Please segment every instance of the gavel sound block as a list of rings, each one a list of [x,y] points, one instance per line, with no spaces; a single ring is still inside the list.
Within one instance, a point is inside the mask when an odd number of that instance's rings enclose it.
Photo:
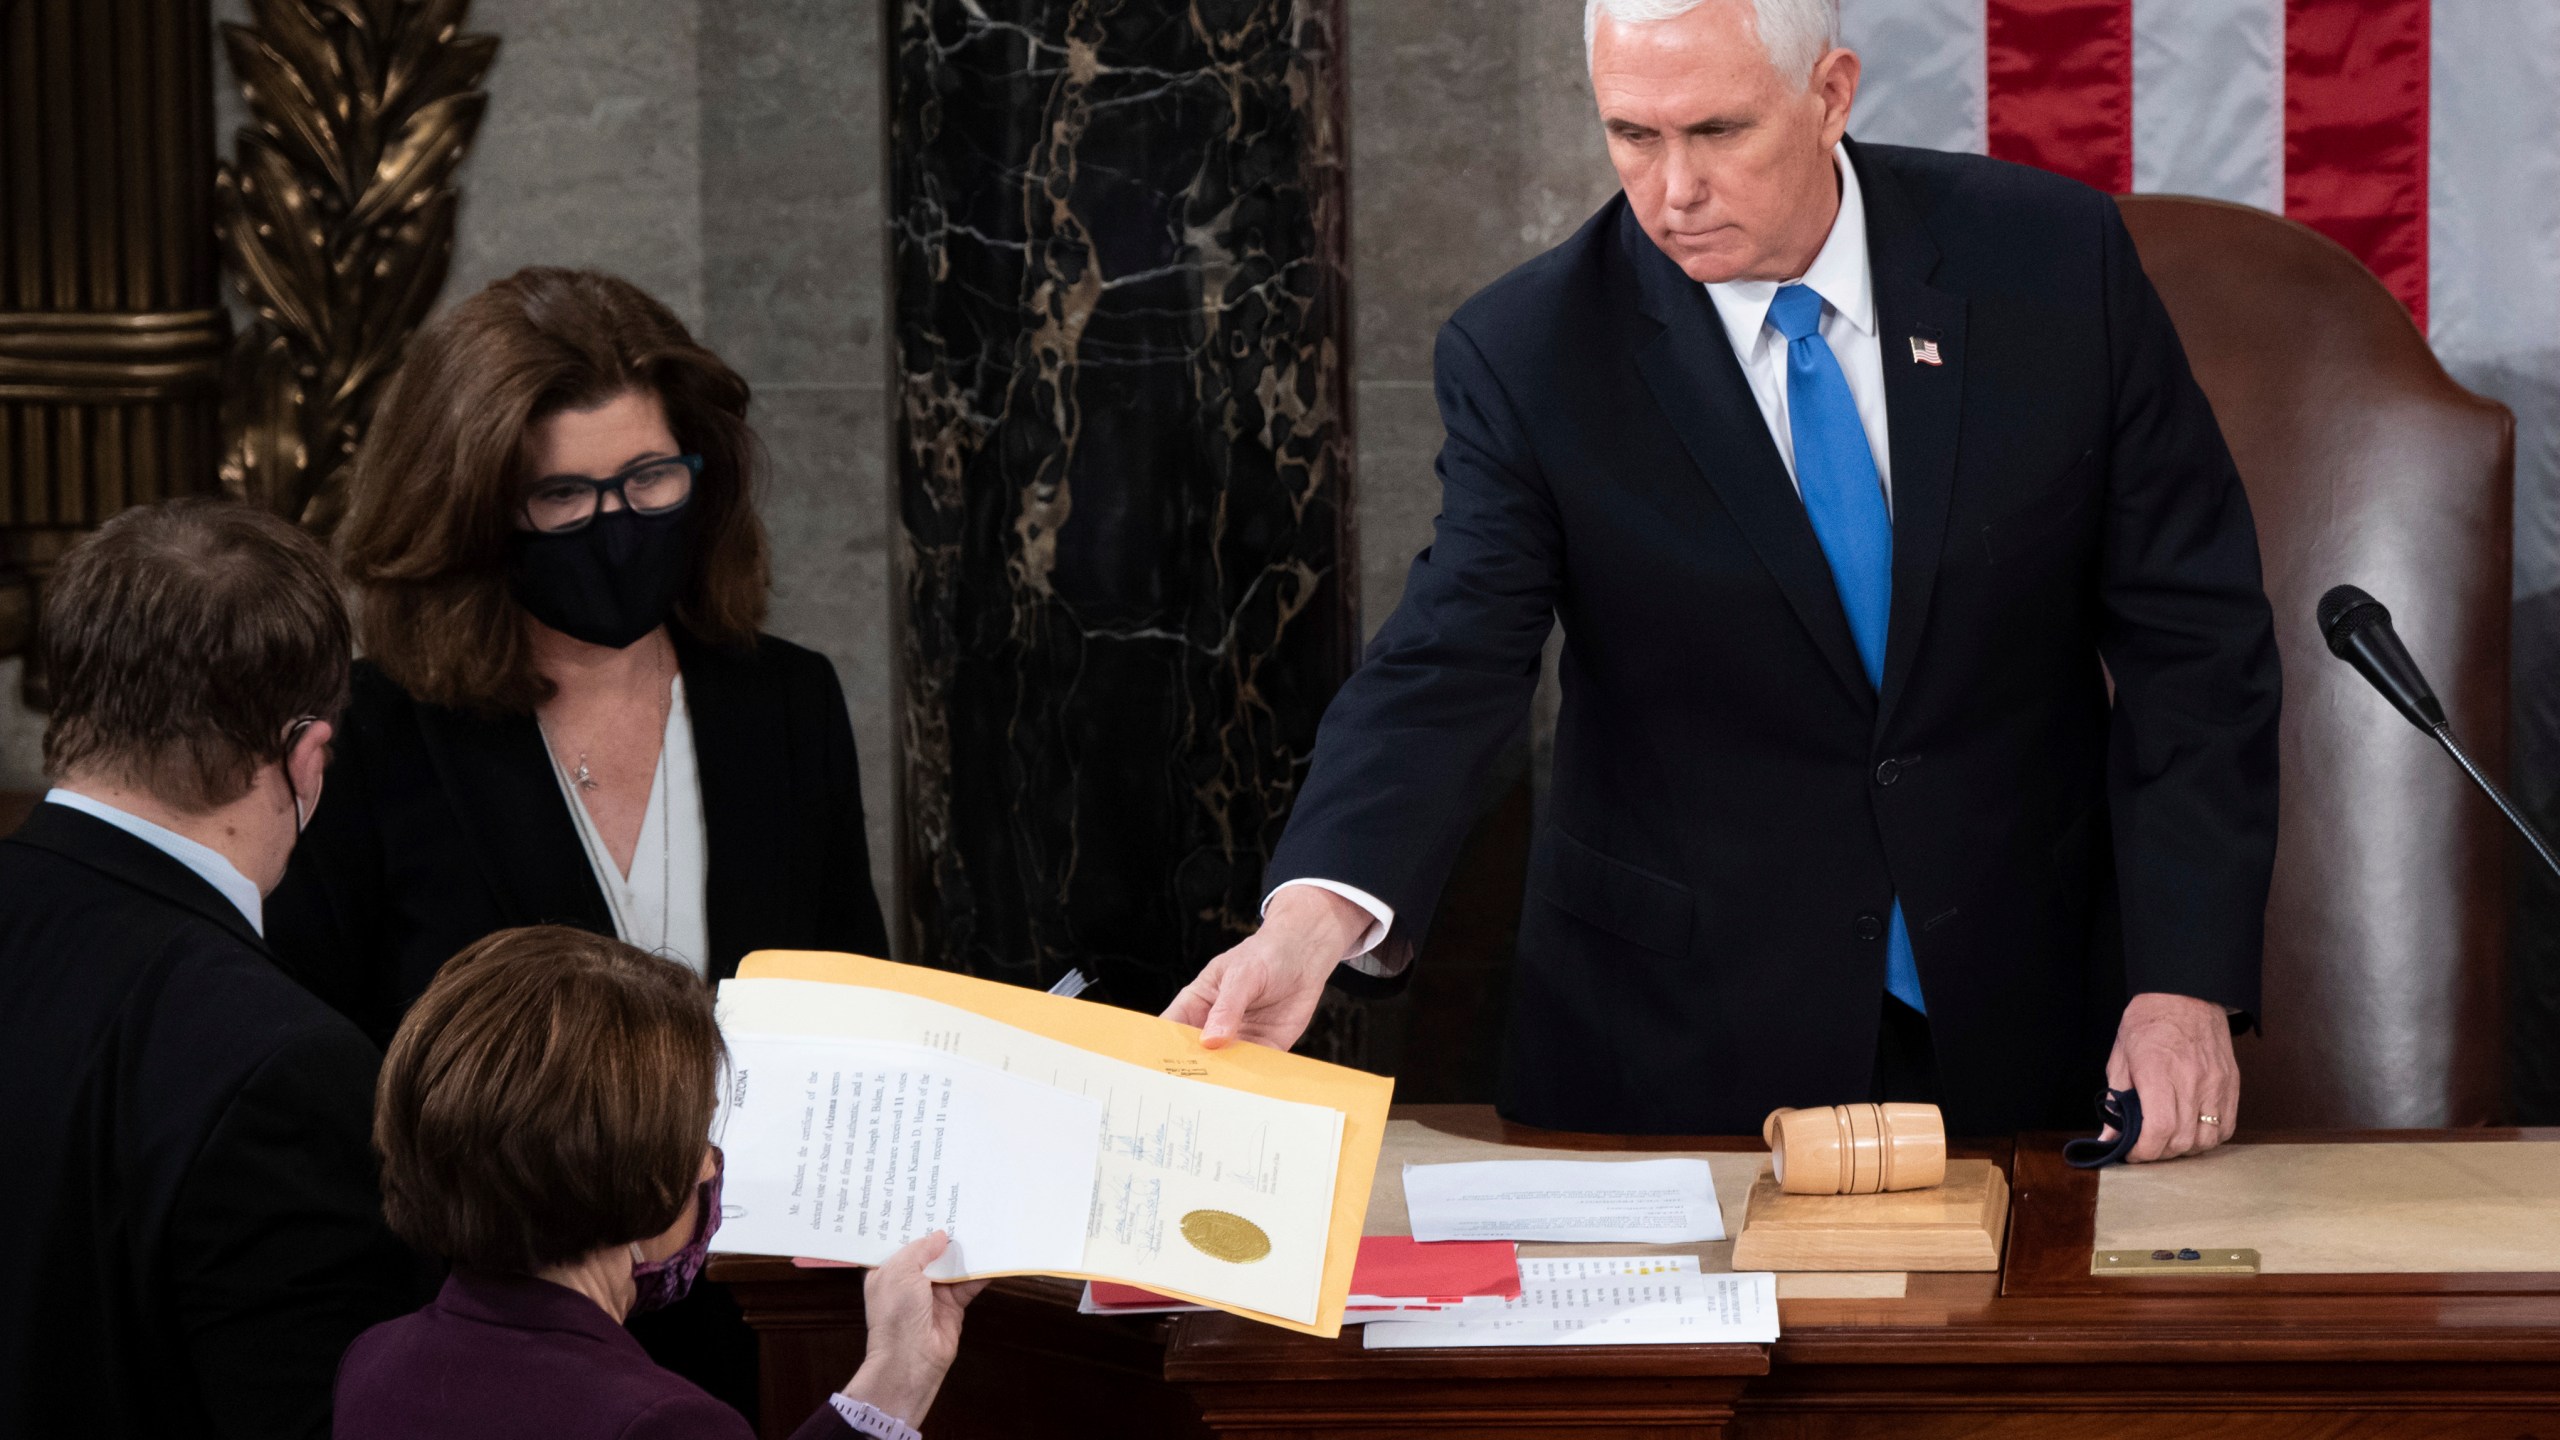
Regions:
[[[1763,1127],[1773,1158],[1750,1192],[1731,1262],[1736,1270],[1805,1271],[1988,1271],[1997,1270],[2008,1210],[2006,1179],[1990,1161],[1946,1159],[1943,1119],[1935,1106],[1896,1104],[1776,1111]]]

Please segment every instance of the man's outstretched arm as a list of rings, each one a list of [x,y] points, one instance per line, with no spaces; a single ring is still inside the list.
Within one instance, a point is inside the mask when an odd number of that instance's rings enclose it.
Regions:
[[[1475,342],[1454,321],[1441,331],[1435,359],[1437,396],[1447,436],[1437,466],[1444,493],[1433,544],[1415,559],[1400,603],[1324,717],[1310,773],[1267,875],[1273,887],[1259,931],[1210,963],[1165,1013],[1168,1019],[1201,1026],[1211,1046],[1236,1037],[1285,1049],[1304,1032],[1327,978],[1384,920],[1387,944],[1410,949],[1430,919],[1490,766],[1527,711],[1562,584],[1562,533],[1556,507],[1506,391]],[[1299,880],[1352,886],[1386,908],[1382,918],[1340,894]]]

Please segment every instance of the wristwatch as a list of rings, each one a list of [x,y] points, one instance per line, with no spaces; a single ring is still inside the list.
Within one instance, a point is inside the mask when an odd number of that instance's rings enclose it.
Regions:
[[[922,1440],[920,1433],[901,1419],[887,1414],[866,1402],[855,1400],[841,1393],[829,1396],[830,1403],[847,1424],[859,1434],[878,1440]]]

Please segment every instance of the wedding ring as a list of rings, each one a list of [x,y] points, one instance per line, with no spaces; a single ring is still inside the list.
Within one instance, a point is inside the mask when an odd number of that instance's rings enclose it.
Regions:
[[[2218,1117],[2210,1114],[2200,1114],[2197,1119],[2204,1125],[2220,1128],[2221,1123]]]

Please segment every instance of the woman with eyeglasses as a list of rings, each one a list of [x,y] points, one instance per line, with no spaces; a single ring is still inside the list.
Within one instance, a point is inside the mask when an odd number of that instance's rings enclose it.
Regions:
[[[839,681],[826,657],[762,634],[769,579],[745,383],[660,304],[627,282],[594,272],[528,268],[451,308],[413,338],[358,454],[340,544],[362,651],[328,777],[328,794],[267,910],[267,937],[286,967],[383,1044],[450,956],[502,928],[556,922],[615,937],[718,982],[756,948],[814,948],[886,955],[886,931],[871,884],[853,738]],[[710,1293],[634,1327],[663,1359],[733,1404],[753,1402],[753,1340],[721,1294]]]

